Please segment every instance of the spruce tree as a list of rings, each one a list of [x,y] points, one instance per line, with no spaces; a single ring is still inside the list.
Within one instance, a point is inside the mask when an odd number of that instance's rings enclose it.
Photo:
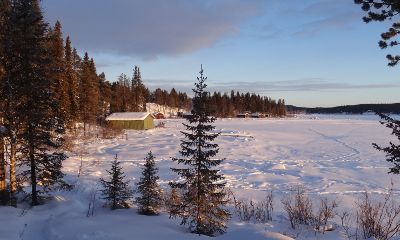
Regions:
[[[39,0],[15,0],[13,6],[15,13],[14,19],[15,23],[16,35],[12,50],[17,57],[16,60],[17,69],[13,70],[15,74],[10,78],[10,82],[18,89],[17,94],[13,95],[14,101],[19,103],[14,109],[22,126],[20,131],[21,143],[21,158],[22,164],[26,165],[28,169],[22,173],[22,179],[29,179],[31,186],[32,205],[39,205],[39,195],[48,191],[54,186],[67,186],[62,179],[64,175],[61,171],[62,162],[67,156],[58,150],[64,142],[62,138],[64,131],[64,120],[59,117],[56,109],[59,104],[54,94],[52,86],[54,79],[51,78],[52,74],[49,68],[52,56],[47,49],[47,32],[48,27],[43,18]]]
[[[108,181],[102,178],[100,180],[102,187],[101,194],[102,192],[103,199],[105,199],[112,210],[119,209],[129,208],[128,200],[132,197],[132,192],[129,188],[128,183],[129,185],[129,180],[125,182],[125,176],[122,167],[120,166],[121,162],[118,161],[118,156],[116,155],[110,170],[106,170],[110,178]]]
[[[161,189],[156,181],[159,179],[158,173],[158,169],[155,164],[154,157],[151,151],[150,151],[145,159],[144,167],[142,172],[142,176],[140,180],[137,184],[137,189],[140,195],[140,196],[135,199],[138,205],[138,210],[140,214],[147,215],[157,215],[162,205],[162,194]]]
[[[376,149],[382,151],[386,153],[387,161],[394,164],[394,166],[390,168],[390,169],[389,173],[398,174],[400,173],[400,144],[398,143],[396,144],[390,141],[389,146],[385,147],[378,146],[375,142],[373,145]],[[392,135],[394,135],[400,142],[400,121],[393,118],[387,115],[383,114],[379,114],[382,119],[381,123],[392,130]]]
[[[57,101],[58,106],[55,108],[59,117],[59,119],[63,119],[67,124],[71,124],[70,101],[70,97],[68,93],[68,89],[67,70],[63,37],[62,36],[61,24],[58,20],[54,27],[48,34],[48,50],[50,54],[49,72],[49,76],[52,80],[51,86],[54,97]]]
[[[91,124],[95,122],[99,113],[99,95],[98,78],[95,67],[93,59],[89,59],[88,53],[85,54],[82,64],[82,68],[80,74],[79,104],[80,110],[81,119],[84,123],[84,133],[86,136],[86,130],[87,124]]]
[[[228,201],[224,189],[225,185],[224,178],[217,168],[223,160],[214,158],[217,154],[219,150],[218,145],[213,142],[219,134],[211,132],[216,128],[213,124],[216,118],[211,115],[207,101],[209,94],[206,90],[205,78],[201,67],[200,75],[194,89],[193,108],[190,116],[187,117],[188,124],[184,123],[187,131],[181,131],[185,138],[181,143],[180,158],[173,158],[173,161],[186,166],[185,168],[172,168],[183,180],[176,183],[170,183],[171,187],[175,187],[183,191],[183,203],[178,217],[182,218],[181,225],[189,225],[189,230],[194,233],[212,236],[224,233],[227,228],[226,224],[231,214],[224,208]]]
[[[11,2],[8,0],[0,0],[0,86],[6,82],[5,76],[6,76],[5,68],[6,64],[5,65],[6,57],[6,42],[10,39],[6,39],[9,33],[10,16],[11,6]],[[0,126],[0,204],[5,204],[7,201],[7,196],[6,171],[6,166],[4,149],[5,129],[3,126]],[[0,104],[0,108],[4,109],[5,105],[4,104],[4,97]],[[4,120],[4,112],[0,110],[0,118]],[[4,124],[3,120],[1,120],[0,125]],[[1,88],[0,91],[1,94]]]
[[[17,110],[24,104],[22,101],[18,101],[17,96],[20,95],[22,87],[20,75],[20,71],[21,67],[18,48],[18,43],[21,38],[21,34],[23,34],[17,26],[18,17],[17,12],[15,7],[17,4],[10,1],[4,0],[1,3],[1,11],[0,46],[0,94],[2,98],[0,110],[4,126],[6,127],[7,133],[6,137],[9,138],[10,149],[9,160],[9,166],[10,204],[16,206],[15,194],[17,190],[17,182],[16,171],[17,159],[16,155],[17,151],[17,138],[22,125],[20,115]]]
[[[68,111],[70,119],[67,123],[71,125],[79,120],[79,91],[78,72],[75,68],[75,60],[76,56],[74,56],[74,51],[71,45],[70,37],[68,36],[66,40],[65,47],[65,74],[67,89],[67,93],[69,102],[68,106],[70,107]]]
[[[99,82],[99,107],[102,118],[105,119],[105,117],[109,114],[110,110],[110,106],[109,105],[111,101],[111,87],[110,83],[106,80],[106,76],[104,72],[98,76]]]
[[[131,87],[133,99],[133,105],[134,103],[132,110],[134,112],[139,112],[141,111],[145,112],[146,110],[145,88],[145,87],[142,82],[140,68],[137,66],[134,67],[134,72],[132,80]]]
[[[166,205],[169,215],[170,215],[169,218],[175,218],[180,215],[182,208],[182,198],[177,188],[173,187],[166,201]]]

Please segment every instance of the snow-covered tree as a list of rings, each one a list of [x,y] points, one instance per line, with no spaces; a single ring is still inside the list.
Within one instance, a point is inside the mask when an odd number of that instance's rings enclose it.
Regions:
[[[138,205],[138,209],[139,213],[146,215],[157,215],[162,205],[162,192],[157,182],[159,178],[158,173],[158,169],[155,164],[154,157],[151,151],[150,151],[145,159],[144,167],[142,172],[142,176],[140,180],[137,184],[137,189],[140,195],[140,196],[135,199]]]
[[[190,116],[187,117],[188,124],[183,123],[187,130],[182,132],[185,138],[181,143],[181,158],[173,158],[173,161],[186,166],[185,168],[171,168],[184,180],[169,184],[183,191],[183,203],[178,214],[182,219],[181,225],[188,225],[190,230],[194,233],[211,236],[224,233],[227,228],[226,223],[230,216],[229,211],[224,208],[228,201],[224,190],[225,184],[224,178],[216,167],[224,160],[218,159],[214,159],[219,150],[218,145],[213,142],[219,134],[211,132],[216,128],[212,124],[217,119],[211,115],[207,100],[210,93],[205,90],[206,86],[202,67],[194,90],[193,107]]]
[[[102,195],[102,198],[106,200],[108,205],[110,205],[112,210],[124,208],[129,208],[128,200],[132,197],[132,192],[129,188],[129,180],[126,182],[125,177],[122,167],[120,166],[121,162],[118,161],[118,156],[116,155],[110,170],[106,170],[110,178],[108,181],[102,178],[100,180],[102,187],[101,191]]]

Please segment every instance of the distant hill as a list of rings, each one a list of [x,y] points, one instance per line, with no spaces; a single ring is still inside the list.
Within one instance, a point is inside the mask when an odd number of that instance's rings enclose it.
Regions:
[[[297,113],[295,112],[316,113],[327,114],[342,113],[357,114],[361,114],[366,112],[370,112],[389,113],[400,114],[400,103],[395,103],[391,104],[367,104],[349,105],[333,107],[326,107],[328,108],[321,107],[313,108],[299,107],[291,105],[287,105],[288,112]]]

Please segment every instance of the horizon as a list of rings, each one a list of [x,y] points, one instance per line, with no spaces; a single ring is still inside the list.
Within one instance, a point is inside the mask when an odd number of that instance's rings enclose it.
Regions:
[[[227,92],[231,90],[254,93],[278,99],[285,99],[286,104],[304,107],[328,107],[344,105],[388,103],[400,102],[398,95],[400,84],[397,77],[399,72],[398,67],[391,68],[387,66],[386,54],[397,51],[395,49],[381,50],[378,46],[380,34],[390,26],[390,22],[365,24],[362,20],[364,13],[359,6],[348,0],[316,0],[296,1],[289,4],[276,0],[263,1],[257,0],[189,1],[174,0],[166,2],[159,0],[146,1],[140,0],[131,1],[121,0],[118,3],[100,0],[94,5],[88,1],[68,0],[52,1],[42,0],[45,17],[52,25],[57,19],[62,22],[64,38],[69,35],[73,44],[81,54],[87,51],[96,61],[98,72],[104,72],[109,81],[116,81],[119,75],[124,73],[131,77],[134,64],[140,66],[146,86],[153,90],[158,87],[169,90],[172,88],[189,93],[200,69],[200,63],[204,66],[210,92],[216,91]]]

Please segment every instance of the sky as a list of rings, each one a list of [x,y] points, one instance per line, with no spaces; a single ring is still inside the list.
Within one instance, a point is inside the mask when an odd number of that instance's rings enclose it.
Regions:
[[[112,0],[42,0],[43,8],[46,19],[53,25],[57,19],[62,22],[64,37],[70,35],[73,44],[81,54],[87,51],[95,60],[98,72],[104,72],[109,81],[116,81],[119,75],[124,73],[130,76],[136,64],[140,67],[145,85],[152,89],[159,87],[168,90],[174,87],[178,90],[190,93],[202,63],[207,78],[209,91],[229,92],[233,90],[251,92],[277,99],[285,98],[286,104],[309,107],[369,103],[387,103],[400,102],[400,82],[399,75],[400,67],[388,67],[385,56],[389,53],[397,53],[400,49],[381,50],[378,46],[380,34],[390,26],[390,22],[364,24],[362,20],[363,12],[352,0]]]

